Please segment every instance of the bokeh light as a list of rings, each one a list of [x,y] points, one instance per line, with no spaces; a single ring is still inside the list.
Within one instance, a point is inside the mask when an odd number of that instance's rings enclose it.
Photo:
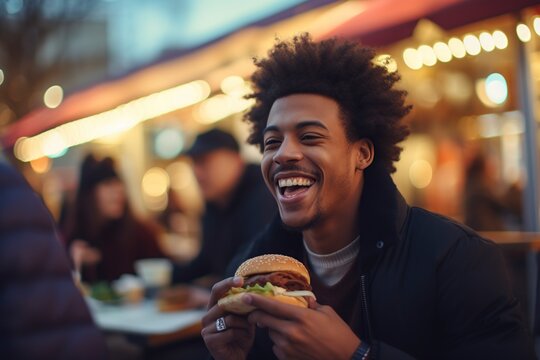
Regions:
[[[179,155],[182,150],[184,146],[184,139],[180,130],[175,128],[168,128],[162,130],[156,135],[154,143],[154,151],[160,158],[167,159],[171,159]]]
[[[482,32],[479,37],[479,39],[481,46],[484,51],[489,52],[493,51],[495,48],[495,42],[491,34],[487,32]]]
[[[459,39],[454,37],[455,38],[451,38],[448,42],[448,45],[451,52],[454,57],[459,59],[465,57],[466,55],[466,50],[462,40]]]
[[[464,37],[463,41],[465,48],[465,49],[468,54],[473,56],[478,55],[481,51],[481,45],[479,39],[475,36],[471,34],[469,34]]]
[[[142,179],[142,189],[145,195],[152,197],[159,197],[164,195],[167,191],[169,186],[170,180],[168,174],[164,169],[157,167],[153,167],[147,171],[144,175]]]
[[[48,172],[51,168],[52,162],[48,157],[44,157],[30,161],[30,165],[34,172],[41,174]]]
[[[245,82],[243,78],[234,74],[223,79],[220,85],[222,91],[226,94],[231,95],[235,95],[237,92],[242,91],[245,86]]]
[[[516,32],[519,39],[523,42],[528,42],[531,40],[532,36],[531,31],[528,26],[522,23],[516,26]]]
[[[498,73],[492,73],[486,77],[485,84],[485,88],[486,94],[489,100],[498,105],[502,104],[506,101],[508,94],[508,89],[506,80],[502,74]]]
[[[412,48],[408,48],[404,50],[403,55],[403,59],[406,65],[410,68],[414,70],[416,70],[420,69],[423,65],[422,63],[422,59],[417,49]]]
[[[377,56],[374,62],[378,65],[384,67],[385,67],[388,72],[392,73],[397,71],[397,62],[388,54],[382,54],[378,56]]]
[[[428,161],[424,160],[415,160],[411,165],[409,169],[409,178],[413,186],[418,189],[422,189],[427,187],[431,182],[433,174],[433,170],[431,165]]]
[[[508,39],[505,33],[499,30],[497,30],[493,32],[492,36],[494,40],[495,47],[500,50],[505,49],[508,45]]]
[[[432,47],[431,47],[427,45],[421,45],[418,49],[418,51],[421,57],[422,61],[423,64],[427,66],[434,66],[437,62],[437,57]]]
[[[449,62],[452,58],[452,53],[449,47],[446,43],[440,42],[438,42],[434,44],[433,49],[435,53],[438,60],[442,62]]]
[[[43,97],[44,104],[49,108],[55,108],[59,106],[63,100],[63,90],[61,86],[57,85],[53,85],[46,90]]]

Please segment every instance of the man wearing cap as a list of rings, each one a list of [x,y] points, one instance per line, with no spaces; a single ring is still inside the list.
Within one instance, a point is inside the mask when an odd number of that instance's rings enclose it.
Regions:
[[[197,257],[185,266],[176,265],[172,276],[174,282],[190,282],[198,278],[205,277],[205,283],[212,284],[217,279],[222,279],[227,265],[239,251],[246,244],[259,232],[263,229],[276,212],[276,206],[271,195],[264,184],[259,166],[254,164],[246,164],[239,152],[239,146],[233,135],[218,129],[212,129],[197,136],[193,145],[186,154],[193,160],[194,172],[200,187],[205,203],[205,211],[202,221],[202,247]]]

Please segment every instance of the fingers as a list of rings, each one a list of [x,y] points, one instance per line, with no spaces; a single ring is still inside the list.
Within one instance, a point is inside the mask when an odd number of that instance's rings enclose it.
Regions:
[[[316,300],[311,297],[308,297],[307,299],[308,303],[308,307],[311,309],[315,309],[319,308],[320,304],[318,304]]]
[[[249,323],[253,324],[257,324],[258,327],[261,327],[279,330],[282,331],[287,327],[289,322],[286,320],[281,319],[269,314],[259,310],[256,310],[249,314],[248,319]]]
[[[301,307],[276,301],[271,298],[258,295],[251,294],[247,294],[242,297],[244,302],[253,306],[267,313],[279,318],[286,319],[301,319],[305,314],[306,309]]]
[[[232,287],[241,287],[243,284],[243,277],[232,277],[223,280],[213,285],[208,305],[208,309],[214,306],[221,297]]]
[[[250,335],[249,330],[239,329],[232,329],[219,333],[204,333],[206,334],[201,333],[204,340],[207,345],[211,345],[213,343],[218,343],[218,342],[222,344],[227,343],[232,343],[240,337],[245,337]]]
[[[214,305],[214,306],[210,308],[204,316],[203,315],[202,322],[203,326],[207,326],[209,324],[215,324],[215,322],[218,318],[223,317],[227,315],[228,314],[217,305]]]
[[[231,330],[237,330],[250,331],[253,327],[253,325],[249,323],[245,317],[236,316],[231,314],[232,315],[227,315],[222,317],[225,324],[225,329],[219,332],[216,325],[216,321],[209,322],[205,325],[201,331],[201,336],[206,336],[211,335],[217,333],[224,333],[231,332]]]

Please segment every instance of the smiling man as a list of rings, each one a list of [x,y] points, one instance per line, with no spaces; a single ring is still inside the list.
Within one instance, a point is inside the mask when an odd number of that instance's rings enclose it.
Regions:
[[[390,177],[401,150],[397,145],[409,134],[401,119],[411,110],[405,103],[405,92],[393,88],[400,76],[373,64],[374,52],[354,43],[334,39],[316,42],[304,35],[287,42],[278,42],[265,59],[256,62],[258,69],[253,76],[255,105],[246,116],[252,127],[249,143],[260,145],[263,156],[261,167],[266,184],[276,200],[280,215],[251,246],[241,260],[267,253],[279,253],[294,257],[306,264],[317,301],[311,300],[308,309],[280,303],[259,295],[243,294],[243,301],[257,309],[245,317],[228,313],[215,304],[232,287],[242,286],[244,279],[231,277],[214,285],[202,333],[207,346],[215,359],[483,359],[534,358],[529,336],[511,291],[501,256],[496,246],[460,224],[422,209],[408,206]]]

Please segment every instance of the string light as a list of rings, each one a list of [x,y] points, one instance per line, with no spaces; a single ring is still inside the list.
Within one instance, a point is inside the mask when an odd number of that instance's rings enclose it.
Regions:
[[[67,148],[94,140],[99,138],[116,134],[127,130],[142,122],[165,114],[197,103],[207,98],[211,91],[208,82],[198,80],[143,97],[119,106],[115,109],[66,123],[55,128],[29,138],[21,138],[16,141],[14,150],[17,158],[26,162],[45,156],[53,155],[59,153],[63,148]]]
[[[519,39],[523,42],[529,42],[531,39],[532,38],[531,31],[528,26],[522,23],[516,26],[516,32]]]
[[[479,39],[475,36],[471,34],[469,34],[464,37],[463,41],[465,48],[466,52],[470,55],[474,56],[479,54],[480,53],[482,48],[481,47]]]
[[[451,38],[448,42],[449,48],[451,52],[454,57],[460,59],[466,56],[466,50],[462,40],[459,39],[454,37],[455,38]]]

